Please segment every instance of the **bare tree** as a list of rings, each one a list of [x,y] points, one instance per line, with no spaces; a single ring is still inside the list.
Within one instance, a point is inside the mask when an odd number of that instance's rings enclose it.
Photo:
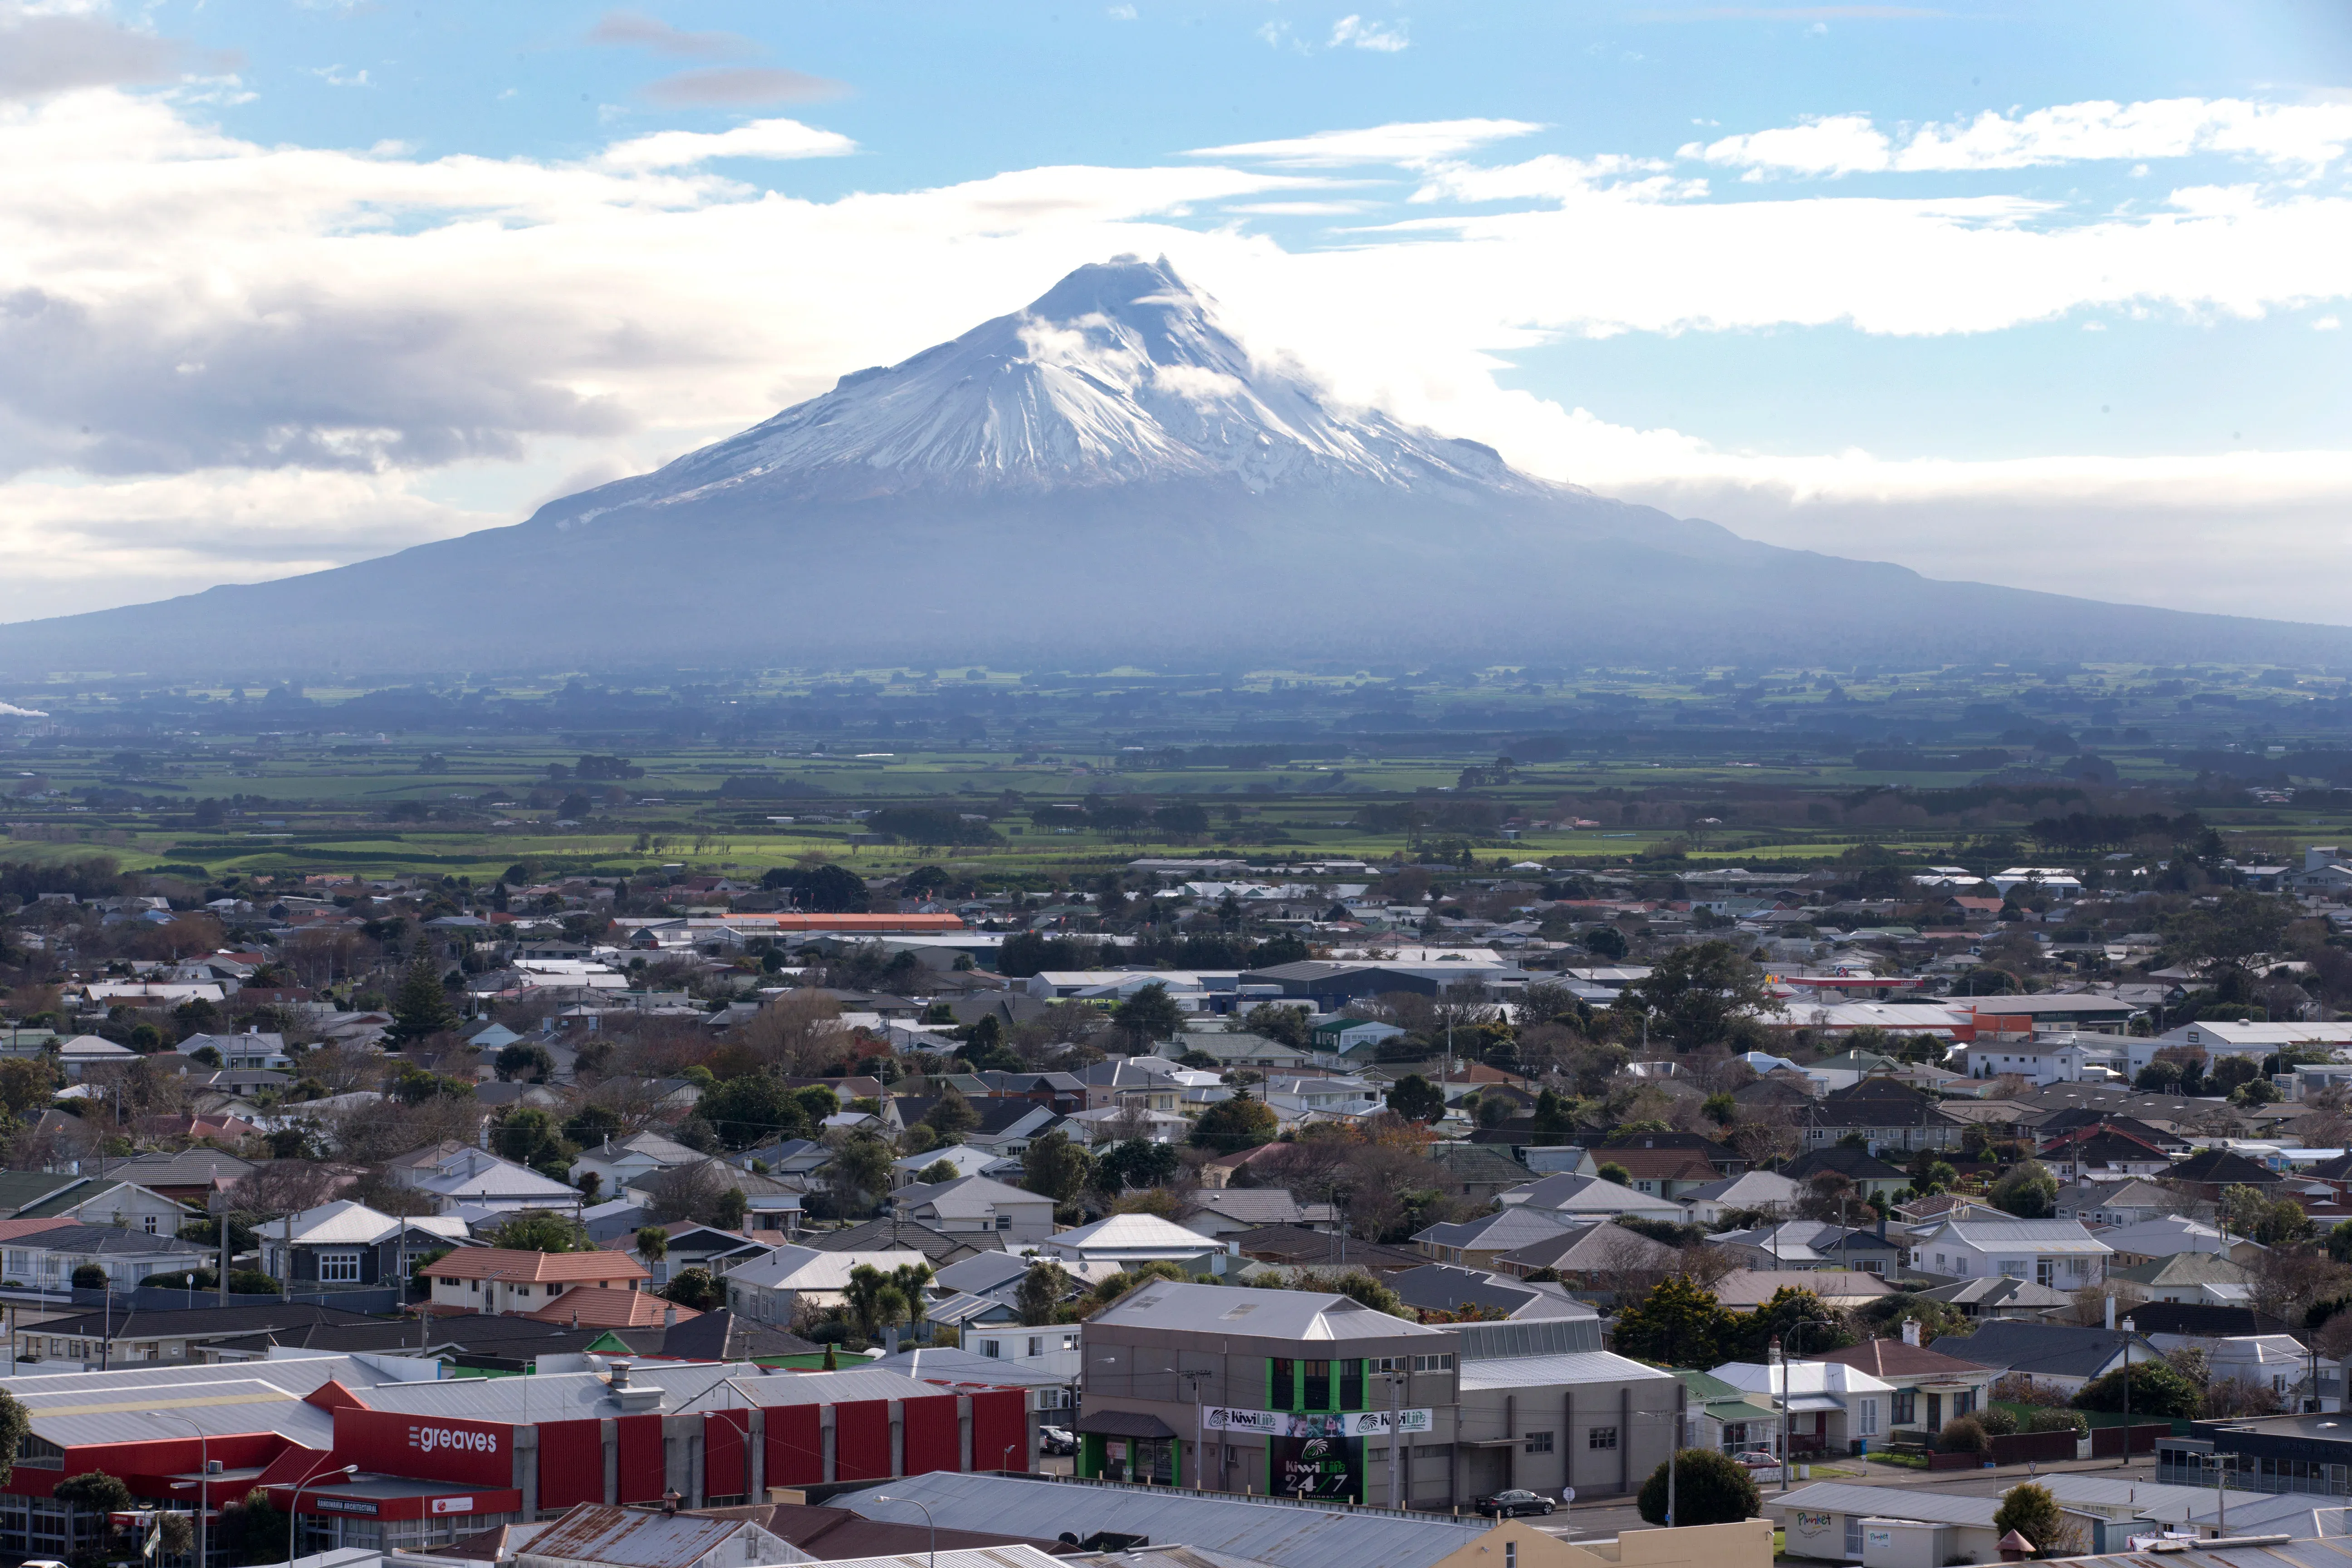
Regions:
[[[299,1160],[273,1160],[258,1163],[231,1188],[234,1204],[241,1211],[279,1214],[303,1211],[330,1200],[355,1173],[320,1162]]]
[[[833,1061],[841,1049],[840,1007],[828,994],[804,989],[786,993],[753,1017],[730,1031],[727,1046],[730,1058],[740,1052],[751,1068],[770,1069],[793,1076],[811,1076]]]
[[[715,1159],[664,1169],[646,1187],[652,1218],[664,1223],[681,1220],[709,1223],[715,1219],[720,1197],[736,1184],[728,1178],[728,1167]]]

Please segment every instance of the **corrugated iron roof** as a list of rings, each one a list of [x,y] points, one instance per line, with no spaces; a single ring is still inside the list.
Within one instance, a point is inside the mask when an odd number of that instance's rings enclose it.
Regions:
[[[709,1518],[583,1503],[560,1517],[524,1547],[525,1555],[608,1564],[617,1568],[687,1568],[732,1537],[754,1527],[747,1520]]]
[[[1037,1535],[1074,1533],[1082,1538],[1110,1530],[1244,1558],[1275,1568],[1426,1568],[1484,1535],[1489,1525],[1359,1510],[1139,1488],[1110,1487],[932,1471],[832,1498],[832,1505],[849,1507],[870,1518],[919,1523],[922,1510],[908,1504],[878,1500],[880,1496],[911,1499],[929,1508],[942,1527],[999,1530],[1009,1518]]]

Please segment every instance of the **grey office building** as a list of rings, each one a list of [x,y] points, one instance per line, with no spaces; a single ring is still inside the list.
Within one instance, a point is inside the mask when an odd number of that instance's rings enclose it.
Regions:
[[[1682,1385],[1669,1373],[1604,1351],[1592,1316],[1424,1327],[1336,1295],[1160,1282],[1139,1289],[1084,1325],[1079,1475],[1229,1491],[1306,1495],[1376,1505],[1446,1508],[1512,1486],[1556,1496],[1570,1485],[1584,1497],[1634,1490],[1669,1453]]]

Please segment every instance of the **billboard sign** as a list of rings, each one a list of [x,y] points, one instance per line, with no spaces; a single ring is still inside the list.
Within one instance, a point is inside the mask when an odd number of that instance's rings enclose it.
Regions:
[[[365,1470],[418,1479],[444,1480],[469,1486],[511,1486],[513,1479],[512,1428],[505,1424],[344,1407],[335,1411],[336,1457]]]
[[[1363,1498],[1364,1447],[1362,1438],[1346,1436],[1347,1416],[1336,1415],[1295,1416],[1302,1430],[1269,1438],[1269,1490],[1278,1495],[1356,1503]]]
[[[1391,1431],[1391,1411],[1293,1414],[1204,1405],[1201,1407],[1202,1430],[1248,1433],[1272,1437],[1336,1436],[1353,1439],[1387,1436]],[[1428,1407],[1394,1412],[1397,1428],[1408,1436],[1430,1433],[1433,1428],[1433,1411]]]

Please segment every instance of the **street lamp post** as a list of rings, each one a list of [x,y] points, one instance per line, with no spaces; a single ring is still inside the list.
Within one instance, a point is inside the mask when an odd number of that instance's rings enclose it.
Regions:
[[[2132,1337],[2136,1331],[2134,1320],[2127,1314],[2119,1324],[2126,1336],[2122,1346],[2124,1361],[2122,1384],[2123,1448],[2123,1466],[2127,1468],[2131,1461],[2133,1446],[2131,1424],[2129,1418],[2130,1374],[2131,1365],[2129,1353]]]
[[[356,1466],[348,1464],[332,1470],[315,1469],[295,1482],[289,1500],[288,1565],[291,1568],[296,1560],[296,1533],[299,1524],[299,1503],[301,1490],[314,1479],[337,1477],[347,1478],[356,1471]]]
[[[197,1545],[196,1568],[208,1568],[207,1494],[209,1472],[208,1451],[208,1434],[192,1417],[170,1412],[153,1412],[163,1418],[186,1423],[198,1437],[200,1446],[199,1478],[195,1485]]]
[[[929,1540],[929,1568],[936,1568],[936,1524],[927,1505],[910,1498],[891,1496],[887,1494],[877,1494],[875,1500],[878,1502],[903,1502],[918,1508],[924,1512],[930,1532]]]

